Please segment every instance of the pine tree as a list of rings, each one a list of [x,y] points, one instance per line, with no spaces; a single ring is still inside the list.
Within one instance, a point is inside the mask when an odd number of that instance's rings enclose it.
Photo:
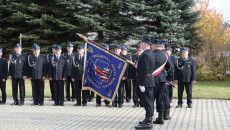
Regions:
[[[1,30],[0,37],[1,43],[4,43],[3,47],[10,46],[14,47],[12,46],[19,42],[19,34],[22,33],[22,42],[25,52],[31,51],[31,46],[35,43],[41,46],[43,52],[47,53],[53,44],[57,44],[62,45],[64,48],[68,42],[73,42],[76,44],[80,44],[75,41],[80,39],[76,36],[76,32],[81,32],[82,30],[80,26],[78,26],[78,20],[73,17],[74,13],[78,12],[77,7],[76,0],[69,1],[65,0],[54,0],[50,1],[42,0],[32,0],[24,1],[16,0],[13,2],[5,2],[1,1],[1,5],[0,6],[2,15],[0,20],[1,26],[2,32]],[[12,51],[13,48],[7,48],[7,51]]]
[[[152,1],[148,0],[126,0],[128,8],[126,12],[130,12],[129,18],[130,17],[137,20],[137,26],[134,32],[133,37],[139,39],[144,36],[148,37],[152,39],[165,39],[169,46],[175,47],[173,48],[184,46],[189,46],[193,45],[194,42],[190,42],[196,38],[193,37],[196,37],[194,25],[198,19],[197,19],[199,12],[192,12],[190,8],[194,6],[194,1],[192,0],[188,0],[184,1],[180,0],[156,0]]]
[[[126,40],[127,40],[128,36],[132,34],[132,29],[134,26],[133,22],[135,21],[126,16],[126,15],[123,11],[125,7],[125,4],[123,0],[82,0],[82,4],[83,6],[80,14],[79,11],[77,15],[75,15],[78,20],[79,20],[81,25],[85,25],[84,24],[88,25],[88,28],[85,28],[89,31],[96,32],[98,35],[98,39],[96,39],[97,41],[102,43],[105,42],[108,44],[112,43],[110,42],[120,43]]]

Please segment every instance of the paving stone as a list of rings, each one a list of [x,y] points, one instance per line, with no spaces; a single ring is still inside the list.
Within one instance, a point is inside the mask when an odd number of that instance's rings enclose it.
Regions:
[[[21,106],[13,106],[9,105],[14,101],[10,97],[7,101],[6,105],[0,105],[0,130],[20,130],[24,129],[27,130],[36,129],[63,130],[67,129],[70,130],[90,130],[94,129],[103,130],[120,130],[125,129],[134,130],[139,121],[144,120],[145,112],[144,108],[133,108],[133,102],[127,103],[125,101],[123,108],[109,108],[104,106],[104,104],[100,107],[95,107],[96,103],[95,102],[88,102],[88,105],[86,107],[80,106],[73,106],[76,102],[65,102],[65,106],[52,106],[53,102],[49,101],[49,99],[45,99],[45,103],[44,106],[30,106],[32,102],[29,98],[25,100],[25,105]],[[230,100],[201,99],[193,99],[193,108],[187,108],[186,101],[184,98],[184,103],[182,108],[176,108],[177,102],[175,98],[171,104],[171,108],[170,112],[171,120],[165,121],[164,125],[153,125],[153,129],[168,130],[204,130],[208,129],[213,130],[229,130],[230,128]],[[157,118],[158,114],[155,109],[153,120]]]

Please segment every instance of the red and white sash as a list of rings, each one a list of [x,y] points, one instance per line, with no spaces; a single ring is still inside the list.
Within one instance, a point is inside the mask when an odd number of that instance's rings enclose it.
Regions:
[[[152,74],[154,76],[158,75],[164,68],[168,60],[168,55],[166,54],[165,53],[166,57],[166,62],[161,66],[155,70]]]

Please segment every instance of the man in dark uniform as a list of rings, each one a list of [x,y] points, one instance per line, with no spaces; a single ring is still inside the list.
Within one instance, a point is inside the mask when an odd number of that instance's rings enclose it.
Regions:
[[[171,77],[172,77],[171,81],[170,80],[168,77],[166,77],[167,81],[171,82],[173,84],[174,84],[175,67],[176,59],[173,55],[172,57],[172,53],[173,49],[171,47],[167,47],[165,50],[168,54],[169,55],[169,59],[172,65],[171,67],[172,73]],[[169,85],[167,88],[168,89],[170,102],[171,103],[173,99],[173,87]]]
[[[14,103],[10,104],[13,105],[22,105],[24,104],[25,92],[25,85],[24,81],[27,77],[27,58],[26,54],[22,53],[22,45],[20,44],[16,44],[15,47],[15,53],[13,53],[11,59],[10,58],[9,73],[9,79],[12,79],[12,85],[13,97]],[[18,102],[18,95],[17,97],[18,91],[18,86],[19,84],[20,96],[20,102]]]
[[[139,60],[140,55],[142,54],[142,50],[139,44],[136,48],[136,54],[131,55],[130,59],[134,64],[135,62],[135,66],[130,65],[128,69],[128,77],[132,83],[133,85],[133,99],[134,105],[133,107],[135,108],[139,106],[140,105],[144,106],[143,105],[143,103],[140,103],[142,102],[137,99],[139,98],[140,100],[140,93],[139,88],[137,82],[137,78],[136,74],[137,70],[137,64]]]
[[[167,83],[163,84],[165,85],[164,100],[163,98],[164,107],[163,118],[164,120],[168,120],[172,119],[170,117],[170,103],[171,101],[169,95],[169,88],[173,87]],[[173,65],[170,59],[170,58],[169,54],[165,51],[165,41],[161,40],[163,46],[162,47],[162,52],[163,52],[167,55],[168,59],[166,64],[165,67],[166,73],[167,71],[166,77],[166,81],[172,83],[173,79]]]
[[[68,66],[67,61],[65,57],[66,56],[61,55],[62,49],[62,47],[60,46],[56,46],[56,53],[54,57],[52,57],[51,62],[49,68],[49,80],[53,81],[54,91],[54,105],[52,106],[59,106],[57,105],[64,106],[64,81],[66,80],[67,76]]]
[[[164,123],[163,116],[165,110],[164,103],[164,96],[166,89],[167,86],[165,85],[166,81],[167,72],[166,72],[165,68],[170,68],[171,64],[169,64],[168,59],[169,58],[165,51],[162,51],[162,48],[164,48],[165,43],[160,40],[154,40],[152,45],[152,49],[155,56],[155,66],[154,70],[156,70],[161,67],[164,66],[164,68],[160,71],[158,72],[160,73],[155,76],[156,91],[155,94],[156,103],[156,107],[158,114],[158,118],[152,123],[157,124],[162,124]],[[164,65],[165,63],[165,66]],[[168,66],[170,67],[167,67]]]
[[[74,86],[75,86],[74,83],[71,78],[72,68],[73,62],[73,58],[76,54],[77,53],[73,52],[73,49],[74,45],[70,43],[70,44],[67,45],[67,50],[68,52],[63,55],[66,57],[68,65],[68,69],[66,83],[66,100],[69,101],[70,101],[70,85],[71,83],[72,93],[72,97],[71,97],[73,102],[77,101],[76,100],[76,98]]]
[[[178,83],[178,104],[177,108],[182,107],[183,102],[182,99],[183,95],[184,87],[186,88],[187,98],[187,102],[188,108],[192,108],[192,84],[195,84],[196,82],[196,69],[195,60],[192,58],[188,57],[189,48],[185,47],[184,47],[180,50],[182,50],[182,57],[178,59],[176,65],[177,65],[175,73],[175,82]]]
[[[96,95],[96,107],[102,106],[101,105],[101,97],[98,95]],[[107,107],[111,107],[110,104],[110,102],[106,100],[104,100],[106,108]],[[103,47],[109,50],[109,45],[105,44],[104,43]]]
[[[126,79],[122,81],[122,85],[125,86],[126,96],[126,102],[130,102],[131,98],[131,83],[129,79],[128,78],[128,72],[129,64],[126,69],[125,75],[126,73]],[[130,60],[130,56],[128,54],[127,56],[127,51],[128,49],[124,46],[122,46],[121,52],[121,56],[125,58],[126,59]]]
[[[7,95],[6,94],[6,83],[8,71],[8,64],[6,59],[2,57],[3,53],[2,54],[3,49],[1,47],[0,49],[0,87],[2,94],[2,99],[1,104],[5,104],[6,102]]]
[[[22,53],[22,45],[20,44],[16,44],[14,49],[15,53],[14,52],[11,56],[9,67],[9,79],[12,79],[12,87],[14,103],[10,104],[13,105],[22,105],[24,104],[25,92],[25,85],[24,81],[27,77],[27,57],[25,53]],[[18,102],[17,93],[18,95],[18,87],[19,85],[20,95],[20,102]]]
[[[117,94],[112,104],[112,107],[117,107],[117,103],[119,106],[119,108],[122,108],[124,101],[124,80],[126,80],[127,72],[126,70],[120,82],[120,85],[118,91],[118,96],[117,98]],[[121,46],[120,45],[116,45],[114,50],[115,54],[120,55],[121,51]]]
[[[78,55],[75,56],[73,62],[73,69],[72,74],[71,78],[72,76],[72,81],[75,82],[75,93],[77,102],[76,103],[74,106],[81,106],[81,94],[82,92],[82,97],[83,101],[82,102],[83,106],[87,106],[87,101],[88,91],[86,90],[82,90],[82,81],[84,65],[84,48],[85,50],[84,46],[78,46],[77,51],[78,51]]]
[[[57,45],[54,44],[52,47],[52,53],[47,55],[47,56],[48,67],[49,69],[51,64],[51,60],[54,56],[55,58],[56,48]],[[49,80],[50,88],[51,95],[51,99],[48,101],[54,101],[54,90],[53,81],[51,80]],[[47,70],[47,76],[48,74],[48,69]]]
[[[142,39],[141,47],[144,52],[141,55],[138,62],[137,67],[137,80],[140,91],[141,98],[143,102],[146,111],[146,115],[144,120],[140,122],[139,123],[137,126],[134,127],[137,129],[151,129],[152,127],[152,118],[154,111],[154,101],[153,103],[154,97],[154,93],[155,83],[154,78],[152,75],[153,71],[154,73],[155,63],[155,57],[150,48],[150,47],[152,43],[149,39],[145,38]]]
[[[45,55],[41,54],[40,53],[40,46],[36,45],[34,45],[33,48],[33,54],[29,55],[28,58],[28,68],[29,66],[28,76],[32,83],[33,99],[33,103],[31,104],[32,106],[37,105],[43,106],[44,102],[44,80],[46,79],[47,71],[47,59]]]

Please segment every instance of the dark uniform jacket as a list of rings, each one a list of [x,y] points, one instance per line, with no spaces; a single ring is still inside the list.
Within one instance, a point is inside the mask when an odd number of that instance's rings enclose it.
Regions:
[[[149,50],[145,50],[141,55],[138,62],[137,69],[137,76],[138,74],[137,79],[138,85],[148,87],[154,87],[155,85],[154,77],[152,75],[153,71],[154,73],[155,63],[155,57],[153,53],[152,54],[152,50],[148,49]]]
[[[184,58],[180,58],[177,60],[176,67],[175,76],[175,80],[178,80],[178,82],[191,82],[196,80],[196,69],[195,60],[192,58],[182,59]]]
[[[173,76],[174,78],[173,74],[173,70],[174,66],[173,68],[173,63],[171,62],[169,54],[164,50],[161,51],[166,55],[167,55],[168,59],[166,65],[165,64],[166,77],[166,81],[173,81]]]
[[[0,79],[2,82],[2,79],[7,79],[8,71],[8,64],[6,59],[1,57],[0,60]]]
[[[69,55],[68,53],[66,53],[63,55],[66,57],[68,66],[67,76],[71,76],[73,63],[73,57],[76,55],[78,55],[74,52]]]
[[[153,52],[155,56],[155,66],[154,70],[158,69],[160,67],[165,63],[167,59],[166,55],[169,55],[163,50],[157,50],[153,51]],[[157,75],[155,77],[155,81],[158,82],[166,82],[166,76],[168,76],[168,74],[171,68],[171,62],[170,64],[169,59],[166,64],[164,69]]]
[[[169,56],[169,58],[171,65],[171,73],[168,73],[168,76],[166,77],[167,81],[174,81],[175,77],[175,66],[176,68],[175,62],[176,64],[176,58],[173,56]]]
[[[140,56],[139,56],[136,54],[130,56],[130,59],[134,64],[135,62],[135,66],[131,65],[129,66],[128,71],[128,77],[129,79],[133,79],[136,80],[137,78],[136,74],[137,72],[137,64]]]
[[[50,65],[52,57],[56,56],[55,55],[54,53],[51,53],[47,55],[47,62],[48,68],[50,68]],[[47,69],[47,74],[48,76],[48,71],[49,69]]]
[[[58,60],[57,56],[53,56],[53,58],[51,59],[48,72],[49,78],[52,78],[52,80],[63,80],[63,78],[67,78],[67,72],[68,68],[67,61],[65,57],[66,56],[60,55],[59,59]]]
[[[33,54],[32,54],[28,56],[28,69],[29,67],[28,73],[28,77],[34,79],[42,79],[42,77],[46,77],[47,73],[47,57],[45,55],[41,54],[40,53],[38,57],[37,57]]]
[[[82,80],[83,75],[84,63],[84,57],[83,55],[80,61],[79,56],[80,55],[76,55],[73,59],[73,63],[71,77],[75,79],[76,80]]]
[[[14,52],[11,57],[9,68],[9,76],[12,76],[12,78],[23,78],[23,76],[27,76],[27,58],[26,54],[22,53],[16,56],[16,55]]]

